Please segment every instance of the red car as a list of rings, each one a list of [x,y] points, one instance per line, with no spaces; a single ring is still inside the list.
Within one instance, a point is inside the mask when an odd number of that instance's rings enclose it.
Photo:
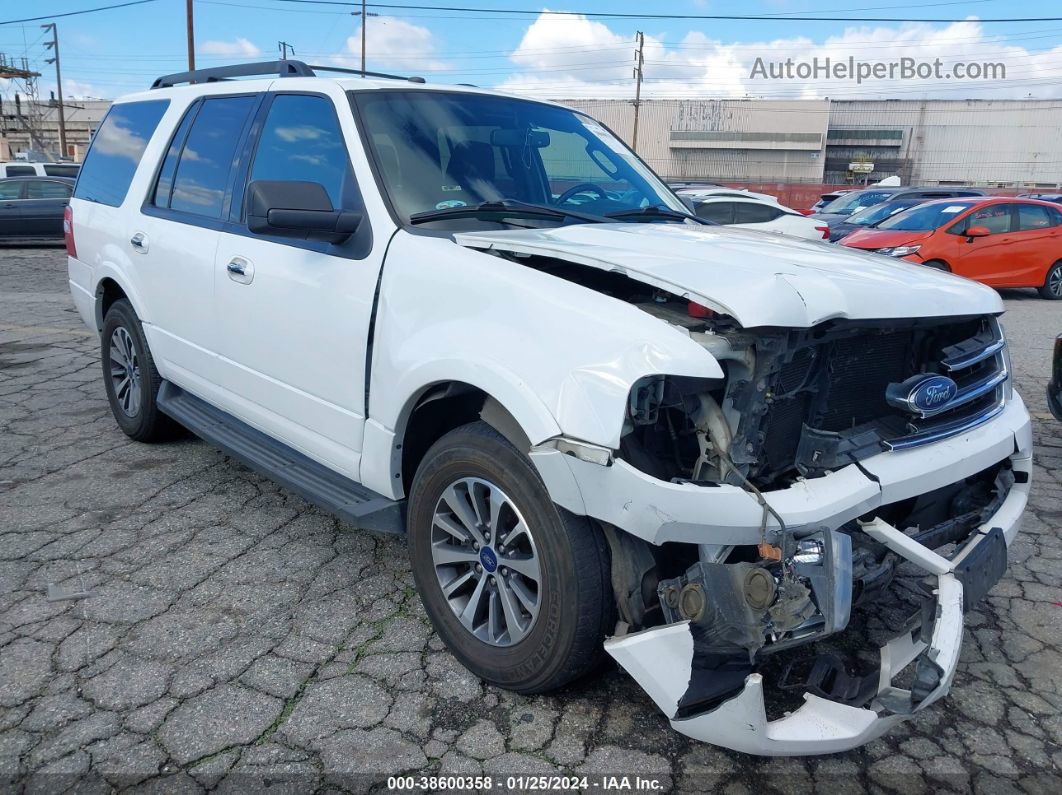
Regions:
[[[1062,300],[1062,210],[1058,205],[1038,200],[994,197],[941,199],[924,203],[889,217],[872,228],[855,231],[839,241],[842,245],[889,255],[949,271],[995,287],[1036,287],[1044,298]]]

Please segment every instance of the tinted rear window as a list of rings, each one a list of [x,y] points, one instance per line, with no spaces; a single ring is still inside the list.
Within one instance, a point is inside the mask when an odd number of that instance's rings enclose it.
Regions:
[[[36,174],[34,167],[30,166],[8,166],[6,170],[6,175],[10,177],[19,176],[32,176]]]
[[[44,172],[46,176],[77,177],[80,167],[74,164],[58,164],[54,165],[44,165]]]
[[[169,104],[169,100],[150,100],[139,102],[123,103],[112,106],[94,138],[81,169],[74,197],[113,206],[122,204],[145,149],[160,120]]]

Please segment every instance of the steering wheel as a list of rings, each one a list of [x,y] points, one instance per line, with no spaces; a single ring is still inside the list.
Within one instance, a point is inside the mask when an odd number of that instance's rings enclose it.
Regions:
[[[557,198],[555,205],[559,206],[565,204],[572,198],[580,193],[589,192],[594,194],[601,199],[608,199],[606,192],[600,187],[590,183],[579,183],[565,191]]]

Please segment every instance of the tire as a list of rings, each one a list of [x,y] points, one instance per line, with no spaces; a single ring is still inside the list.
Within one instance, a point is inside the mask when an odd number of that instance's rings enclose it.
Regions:
[[[1039,295],[1043,298],[1050,300],[1058,300],[1062,299],[1062,259],[1053,265],[1048,271],[1043,285],[1038,289]]]
[[[101,337],[101,357],[105,388],[112,412],[118,425],[125,434],[136,441],[155,442],[171,439],[179,432],[179,425],[158,410],[157,395],[162,379],[156,368],[138,317],[126,299],[119,299],[112,304],[105,317]],[[132,362],[133,378],[127,377]]]
[[[951,270],[947,263],[938,259],[930,260],[923,263],[924,266],[946,272],[951,272]]]
[[[418,593],[437,631],[452,653],[472,672],[492,685],[525,694],[553,691],[592,670],[603,658],[602,642],[615,621],[607,544],[601,532],[591,521],[555,506],[531,461],[489,425],[480,420],[448,432],[429,449],[418,468],[409,494],[407,523],[410,559]],[[479,522],[469,495],[474,495],[488,521],[491,501],[498,506],[495,537],[489,538],[490,522]],[[452,586],[463,577],[469,579],[446,596],[443,585]],[[467,610],[477,590],[482,593],[476,609]],[[529,532],[520,534],[514,526],[521,517]],[[527,597],[534,596],[534,618],[525,606]],[[467,521],[462,524],[454,507],[462,506]],[[476,536],[489,543],[472,548]],[[529,571],[538,573],[538,580],[524,576]],[[461,558],[451,565],[440,561]],[[463,624],[458,611],[468,616]]]

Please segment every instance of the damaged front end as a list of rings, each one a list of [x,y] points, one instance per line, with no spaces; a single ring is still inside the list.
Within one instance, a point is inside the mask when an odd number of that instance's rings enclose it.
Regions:
[[[759,506],[760,524],[751,543],[713,543],[712,515],[705,515],[703,542],[648,544],[610,527],[605,531],[613,550],[613,584],[623,622],[617,636],[606,642],[606,650],[644,687],[677,730],[697,739],[758,755],[825,754],[858,746],[941,697],[949,688],[959,656],[964,615],[1005,572],[1008,541],[1015,535],[1026,498],[1031,464],[1027,447],[1014,432],[1005,453],[981,469],[909,494],[892,486],[887,466],[875,475],[883,456],[924,456],[929,443],[966,434],[1000,414],[1010,395],[1002,334],[994,318],[965,318],[855,328],[846,324],[806,331],[766,330],[756,334],[724,325],[692,331],[724,366],[726,380],[657,377],[641,380],[633,389],[618,459],[657,480],[711,492],[730,487],[741,489]],[[803,522],[785,514],[795,492],[812,500],[829,475],[848,468],[880,489],[878,504]],[[890,399],[906,381],[945,373],[956,385],[949,403],[916,415]],[[868,646],[866,615],[888,601],[899,577],[908,612],[878,649]],[[939,453],[936,467],[949,468],[948,453]]]

